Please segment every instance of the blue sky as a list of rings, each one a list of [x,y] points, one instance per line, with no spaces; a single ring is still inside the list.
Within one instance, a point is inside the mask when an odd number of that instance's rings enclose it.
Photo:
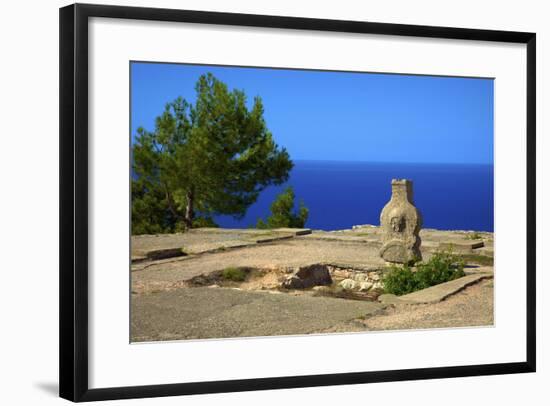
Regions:
[[[383,74],[336,72],[166,64],[132,62],[131,67],[132,110],[131,114],[132,138],[139,126],[153,131],[155,117],[161,114],[166,103],[180,96],[193,103],[195,99],[194,84],[201,74],[211,72],[230,87],[245,90],[250,103],[257,94],[263,99],[267,125],[279,145],[287,148],[293,160],[319,160],[389,162],[493,164],[493,96],[494,84],[492,79],[460,78]]]

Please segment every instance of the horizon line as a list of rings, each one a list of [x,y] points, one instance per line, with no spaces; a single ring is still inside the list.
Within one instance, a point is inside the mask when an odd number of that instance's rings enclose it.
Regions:
[[[350,160],[328,159],[292,159],[293,162],[322,162],[345,163],[359,163],[382,164],[412,164],[435,165],[475,165],[494,166],[494,162],[489,163],[483,162],[431,162],[409,161],[377,161]]]

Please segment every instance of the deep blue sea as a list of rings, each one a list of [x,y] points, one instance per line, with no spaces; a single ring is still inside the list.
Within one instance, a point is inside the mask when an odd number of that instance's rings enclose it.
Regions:
[[[242,228],[255,225],[259,217],[265,218],[269,213],[269,207],[276,196],[289,184],[294,187],[297,203],[301,198],[309,209],[309,217],[305,227],[324,230],[346,229],[359,224],[369,224],[378,225],[380,212],[391,196],[391,179],[396,178],[404,178],[413,180],[414,203],[421,212],[424,220],[423,228],[452,229],[486,231],[493,231],[493,165],[415,164],[316,161],[294,161],[295,165],[287,183],[280,186],[267,188],[261,193],[257,202],[249,208],[244,218],[239,220],[226,216],[219,216],[214,219],[221,227]]]

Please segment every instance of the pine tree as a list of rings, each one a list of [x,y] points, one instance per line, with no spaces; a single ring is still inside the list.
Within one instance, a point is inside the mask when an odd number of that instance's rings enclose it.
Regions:
[[[301,201],[297,212],[293,212],[295,203],[295,195],[292,187],[287,187],[283,193],[279,194],[270,207],[271,214],[266,221],[259,219],[257,223],[257,228],[265,229],[280,228],[284,228],[288,227],[293,228],[303,228],[307,220],[309,213],[309,211],[302,201]]]
[[[156,118],[154,131],[138,128],[133,149],[133,169],[135,177],[132,181],[132,233],[153,232],[163,232],[188,229],[197,224],[213,224],[212,216],[222,214],[242,218],[248,207],[256,201],[261,191],[270,185],[277,185],[285,182],[293,165],[285,148],[280,148],[274,141],[264,119],[264,108],[260,96],[254,99],[252,107],[248,110],[246,94],[240,90],[229,91],[226,85],[209,73],[200,77],[195,87],[197,98],[193,105],[181,97],[167,104],[163,113]]]

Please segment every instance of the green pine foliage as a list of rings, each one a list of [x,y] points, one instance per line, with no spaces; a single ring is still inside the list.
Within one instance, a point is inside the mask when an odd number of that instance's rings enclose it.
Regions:
[[[408,265],[399,266],[393,265],[388,273],[384,276],[383,281],[384,289],[385,293],[391,293],[399,296],[452,280],[459,278],[465,275],[464,270],[464,261],[461,257],[454,255],[449,251],[435,253],[426,263],[420,263],[416,265],[416,272]]]
[[[165,196],[160,189],[153,184],[148,184],[141,179],[133,180],[131,185],[132,191],[132,234],[157,234],[171,232],[175,230],[176,226],[176,219],[173,215],[167,208]]]
[[[213,226],[212,216],[222,214],[242,218],[248,207],[256,201],[261,191],[268,186],[281,184],[287,180],[293,164],[286,150],[275,143],[264,119],[264,107],[260,97],[255,98],[250,108],[247,107],[247,97],[242,90],[229,90],[226,85],[209,73],[201,76],[196,84],[196,101],[193,105],[180,97],[166,105],[164,112],[156,118],[154,130],[149,131],[139,127],[132,150],[134,178],[132,182],[132,234],[179,231],[206,224]]]
[[[266,221],[259,219],[257,223],[257,228],[261,229],[284,228],[303,228],[307,220],[309,213],[308,209],[301,201],[297,212],[294,211],[295,202],[295,194],[292,187],[287,187],[283,193],[279,194],[270,207],[271,214]]]

